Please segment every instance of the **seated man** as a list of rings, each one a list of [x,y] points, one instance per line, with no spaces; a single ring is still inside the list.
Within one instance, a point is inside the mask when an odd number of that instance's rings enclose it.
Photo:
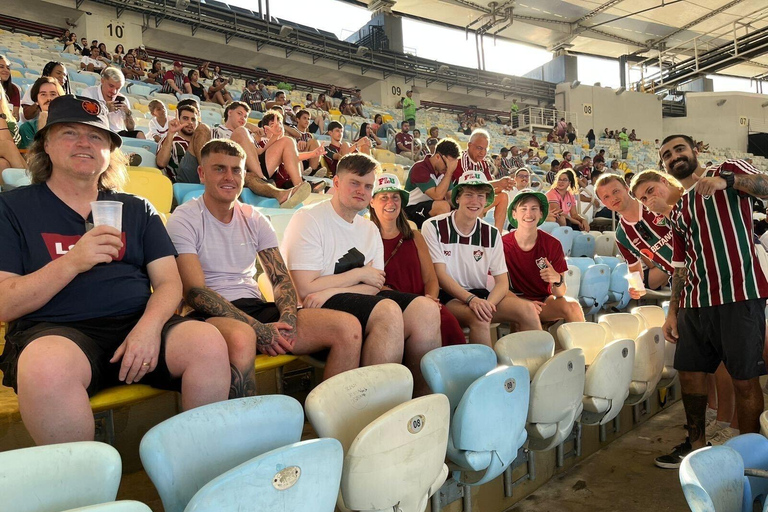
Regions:
[[[183,73],[183,64],[179,61],[175,61],[173,64],[173,69],[166,72],[162,80],[163,86],[161,90],[162,93],[175,95],[179,97],[184,94],[192,94],[190,81],[187,75]]]
[[[35,105],[39,108],[39,116],[22,124],[19,129],[19,135],[22,141],[18,144],[19,149],[27,149],[32,143],[37,132],[46,126],[48,115],[48,108],[53,99],[64,95],[64,91],[59,82],[55,78],[49,77],[41,77],[35,81],[31,88],[30,96]]]
[[[413,153],[414,136],[409,133],[410,125],[408,121],[403,121],[401,124],[401,132],[397,133],[395,137],[396,147],[396,153],[404,156],[413,160],[417,159]]]
[[[336,191],[330,201],[320,202],[298,211],[294,214],[285,232],[282,246],[290,274],[305,308],[323,308],[351,313],[360,321],[364,338],[362,364],[367,366],[375,353],[377,361],[403,361],[414,375],[414,394],[418,396],[430,392],[420,372],[420,362],[423,355],[441,345],[439,307],[434,301],[426,297],[382,289],[385,281],[384,274],[383,244],[376,224],[359,215],[360,211],[369,206],[378,163],[366,154],[345,155],[339,162],[336,175],[333,180]]]
[[[117,67],[108,67],[102,72],[99,84],[84,89],[82,95],[100,102],[107,107],[110,129],[125,137],[145,139],[145,135],[140,130],[136,130],[135,122],[129,100],[124,96],[120,94],[122,88],[125,84],[125,78],[122,72]]]
[[[290,101],[287,99],[284,91],[278,90],[275,95],[273,101],[267,101],[266,104],[267,109],[277,109],[283,114],[283,121],[286,126],[286,130],[291,136],[296,137],[295,128],[297,123],[297,119]]]
[[[105,107],[95,100],[63,95],[50,104],[47,126],[40,130],[30,151],[30,172],[33,184],[0,195],[0,237],[4,243],[0,256],[0,320],[10,322],[0,366],[4,374],[4,384],[17,390],[22,420],[37,445],[94,439],[94,420],[88,398],[107,387],[138,382],[165,389],[182,390],[183,410],[226,399],[230,382],[226,344],[215,327],[173,315],[182,295],[182,284],[174,261],[175,251],[159,216],[146,200],[118,192],[126,178],[125,160],[119,150],[122,140],[109,126]],[[122,202],[122,230],[103,224],[94,227],[91,206],[96,199]]]
[[[100,58],[100,52],[97,46],[89,50],[87,54],[83,50],[83,56],[80,62],[80,70],[98,73],[104,70],[107,66]]]
[[[127,79],[140,81],[145,76],[145,72],[141,65],[138,64],[133,54],[127,54],[124,59],[122,70]]]
[[[187,104],[176,108],[176,119],[168,121],[168,130],[158,146],[156,154],[156,166],[164,171],[167,177],[173,182],[177,181],[177,173],[184,155],[188,150],[198,124],[199,112],[195,106]]]
[[[541,325],[538,316],[540,307],[517,297],[509,291],[507,270],[500,231],[481,219],[483,209],[493,203],[494,189],[481,171],[469,171],[463,175],[452,192],[452,204],[458,208],[453,212],[435,217],[425,222],[422,232],[427,243],[441,289],[439,299],[456,317],[461,325],[470,329],[469,342],[491,345],[490,322],[511,322],[520,330],[541,330]],[[489,274],[494,282],[489,290]]]
[[[321,144],[314,138],[310,129],[310,115],[307,110],[302,109],[297,112],[297,130],[300,135],[297,139],[297,149],[300,154],[303,153],[316,151]],[[324,149],[321,154],[302,160],[303,174],[308,174],[319,178],[324,177],[326,173],[325,169],[321,167],[320,159],[325,152]]]
[[[536,229],[545,221],[549,206],[547,198],[544,194],[525,188],[517,194],[510,205],[508,219],[514,230],[502,237],[505,256],[512,290],[520,297],[533,302],[540,308],[539,317],[542,323],[563,319],[567,322],[584,322],[585,318],[580,303],[565,296],[566,288],[564,274],[568,269],[561,243],[546,232]]]
[[[359,366],[362,335],[360,325],[355,317],[347,313],[311,308],[297,310],[297,297],[278,247],[277,237],[269,222],[250,205],[241,204],[237,199],[242,191],[246,154],[235,142],[214,139],[205,145],[201,152],[200,178],[205,187],[203,196],[189,201],[178,207],[168,221],[168,231],[179,254],[177,264],[182,277],[185,300],[195,311],[191,316],[205,319],[218,328],[227,341],[232,375],[230,398],[255,395],[254,359],[257,351],[272,356],[285,353],[306,354],[328,349],[325,378]],[[255,279],[257,256],[274,287],[275,303],[264,302]]]
[[[328,134],[332,141],[325,147],[325,153],[323,156],[324,161],[330,172],[330,177],[335,176],[338,162],[341,158],[348,154],[353,153],[358,151],[358,147],[366,142],[361,139],[353,144],[348,143],[343,141],[344,133],[344,127],[337,121],[332,121],[328,126]]]
[[[254,79],[249,79],[246,84],[246,86],[241,95],[240,101],[245,103],[250,107],[252,111],[264,111],[265,107],[261,92],[259,91],[257,81]]]
[[[299,168],[299,158],[295,141],[289,137],[284,137],[282,130],[274,130],[274,123],[269,126],[277,114],[273,112],[267,113],[262,120],[268,127],[263,130],[247,121],[250,109],[245,103],[237,101],[229,104],[225,109],[223,117],[224,124],[216,126],[211,132],[211,139],[230,139],[239,144],[247,154],[246,165],[245,186],[259,196],[277,198],[282,208],[294,208],[311,194],[311,186],[302,180]],[[278,175],[280,182],[274,186],[266,181],[274,176],[282,163],[288,176]],[[254,134],[261,140],[266,135],[266,141],[258,147],[254,139]],[[289,187],[284,189],[285,184]]]
[[[461,151],[457,143],[452,139],[444,139],[437,144],[433,154],[412,166],[406,181],[405,190],[409,192],[408,204],[404,209],[405,215],[421,229],[422,225],[428,218],[451,212],[451,204],[447,199],[451,182],[450,177],[457,166]]]

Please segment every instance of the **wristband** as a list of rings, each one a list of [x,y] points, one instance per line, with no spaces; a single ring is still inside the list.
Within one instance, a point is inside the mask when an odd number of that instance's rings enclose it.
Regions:
[[[476,298],[477,297],[473,294],[469,294],[471,295],[465,300],[465,304],[468,306],[474,298]]]

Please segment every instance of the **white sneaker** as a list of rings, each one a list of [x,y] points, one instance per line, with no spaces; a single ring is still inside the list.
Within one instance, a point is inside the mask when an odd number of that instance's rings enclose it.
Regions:
[[[739,430],[731,427],[725,427],[720,430],[710,439],[710,443],[714,446],[723,444],[730,439],[734,438],[740,434]]]
[[[705,421],[708,425],[711,421],[712,422],[716,421],[717,415],[717,411],[718,410],[707,407],[705,415]]]
[[[712,420],[706,422],[705,429],[705,433],[706,439],[711,439],[716,433],[725,428],[729,427],[729,423],[725,421],[716,421],[716,417]]]

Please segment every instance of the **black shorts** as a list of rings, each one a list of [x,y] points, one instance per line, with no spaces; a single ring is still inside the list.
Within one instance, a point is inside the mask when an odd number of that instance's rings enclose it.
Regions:
[[[322,307],[325,309],[331,309],[350,313],[358,319],[361,325],[363,333],[366,333],[367,323],[371,313],[377,304],[383,300],[390,299],[397,303],[403,312],[410,304],[415,299],[419,297],[419,295],[389,290],[384,290],[375,295],[368,295],[352,293],[343,293],[335,295],[326,301]]]
[[[441,289],[439,293],[438,299],[441,304],[445,305],[452,300],[457,299],[445,291]],[[469,289],[468,292],[482,299],[486,300],[490,293],[487,289]]]
[[[313,133],[311,134],[317,133],[318,129],[319,131],[319,126],[313,121],[312,121],[309,126],[308,129],[309,133]]]
[[[137,137],[139,133],[144,133],[139,130],[123,130],[118,132],[118,133],[121,137],[136,138],[138,138]],[[154,168],[154,165],[150,166]]]
[[[109,363],[115,351],[139,321],[143,312],[115,317],[93,319],[75,322],[41,322],[20,320],[12,323],[6,336],[6,345],[0,360],[0,369],[4,372],[3,384],[17,390],[17,370],[18,360],[23,350],[32,342],[40,337],[53,335],[64,337],[74,342],[88,358],[92,373],[91,381],[87,389],[88,395],[92,396],[102,390],[123,384],[119,379],[121,362]],[[167,367],[165,359],[165,345],[168,333],[175,325],[193,319],[174,315],[165,324],[161,332],[161,345],[155,370],[146,374],[139,382],[156,388],[177,391],[181,391],[181,379],[172,377]]]
[[[263,174],[267,179],[271,177],[271,175],[267,169],[266,158],[266,151],[265,151],[258,155],[258,157],[261,169]]]
[[[427,200],[419,203],[407,205],[404,209],[407,218],[415,223],[420,230],[425,221],[430,218],[430,213],[434,200]]]
[[[716,306],[686,309],[681,308],[678,313],[678,329],[679,335],[673,368],[682,371],[714,373],[722,360],[733,379],[748,380],[765,374],[766,370],[762,355],[765,335],[765,299],[755,299]]]
[[[266,302],[257,298],[244,298],[231,301],[234,306],[261,323],[273,323],[278,321],[280,317],[280,312],[274,302]],[[211,315],[196,311],[192,311],[186,316],[189,318],[204,320],[211,318]]]

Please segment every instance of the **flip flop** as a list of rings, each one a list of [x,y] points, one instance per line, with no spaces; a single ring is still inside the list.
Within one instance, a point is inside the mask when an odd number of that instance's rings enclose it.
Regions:
[[[280,204],[280,208],[287,209],[293,209],[303,202],[311,194],[311,187],[309,183],[303,181],[303,183],[291,189],[290,189],[288,197],[284,202]]]

